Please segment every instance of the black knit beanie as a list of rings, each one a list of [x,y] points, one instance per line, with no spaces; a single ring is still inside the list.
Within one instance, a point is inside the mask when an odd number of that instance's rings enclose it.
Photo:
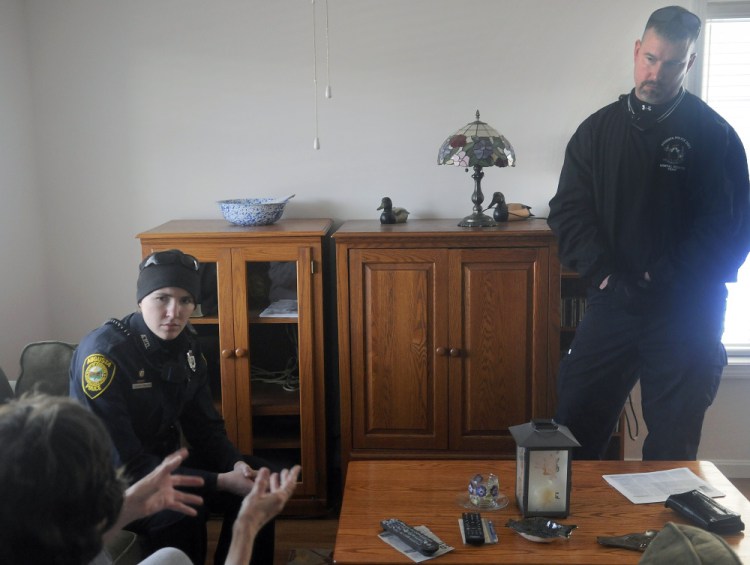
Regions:
[[[136,296],[138,304],[145,297],[156,290],[167,287],[176,287],[184,289],[191,294],[195,302],[198,303],[200,290],[200,275],[198,271],[198,263],[195,258],[178,250],[174,249],[166,251],[156,252],[146,257],[139,266],[140,271],[137,283],[137,292]]]

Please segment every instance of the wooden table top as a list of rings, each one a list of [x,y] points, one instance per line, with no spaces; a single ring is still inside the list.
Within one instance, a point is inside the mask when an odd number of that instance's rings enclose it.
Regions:
[[[424,525],[455,550],[435,559],[434,563],[555,564],[636,564],[643,554],[639,552],[601,546],[595,541],[598,535],[617,535],[661,529],[666,522],[689,523],[661,503],[634,505],[601,477],[607,474],[648,472],[687,467],[727,495],[718,502],[742,515],[744,523],[750,525],[750,503],[711,462],[574,461],[572,470],[571,515],[558,522],[578,525],[570,538],[542,544],[528,541],[505,526],[508,519],[518,519],[520,515],[515,503],[515,462],[490,460],[401,460],[349,462],[334,553],[334,564],[367,564],[412,563],[409,559],[378,538],[381,518],[396,517],[413,526]],[[482,511],[483,517],[492,518],[500,539],[497,545],[469,546],[463,544],[458,524],[463,508],[461,504],[470,478],[477,473],[487,474],[494,472],[500,479],[500,491],[511,499],[507,508],[492,512]],[[745,563],[750,563],[750,539],[741,534],[723,536]]]

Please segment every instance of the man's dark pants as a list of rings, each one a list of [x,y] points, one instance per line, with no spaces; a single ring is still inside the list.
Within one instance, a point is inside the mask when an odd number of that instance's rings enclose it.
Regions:
[[[643,460],[696,460],[705,412],[716,396],[726,356],[721,340],[726,302],[726,288],[722,286],[638,297],[643,303],[626,303],[618,293],[591,289],[588,294],[586,315],[577,328],[570,352],[561,361],[557,384],[558,400],[555,420],[567,426],[582,445],[573,455],[579,459],[601,459],[633,385],[640,379],[643,415],[648,431],[643,447]]]

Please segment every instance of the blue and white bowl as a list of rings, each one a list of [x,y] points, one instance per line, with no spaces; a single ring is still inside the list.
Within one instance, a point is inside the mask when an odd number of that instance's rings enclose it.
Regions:
[[[234,224],[245,226],[260,226],[273,224],[282,217],[286,203],[296,195],[291,195],[287,197],[277,198],[272,197],[258,198],[231,199],[217,201],[225,219]]]

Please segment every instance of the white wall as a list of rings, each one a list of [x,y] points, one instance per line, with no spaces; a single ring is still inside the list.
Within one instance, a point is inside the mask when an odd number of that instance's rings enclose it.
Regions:
[[[437,150],[448,135],[474,118],[476,110],[515,144],[518,167],[485,171],[484,192],[503,191],[509,201],[527,203],[541,216],[555,190],[566,142],[581,119],[632,86],[632,47],[656,1],[468,0],[459,4],[445,0],[329,0],[331,100],[319,99],[320,151],[313,150],[314,127],[312,3],[308,0],[127,0],[27,0],[38,179],[50,232],[45,242],[52,258],[46,269],[60,298],[50,305],[50,335],[73,342],[110,316],[122,315],[134,307],[134,283],[139,249],[135,234],[173,218],[221,217],[215,200],[228,197],[296,193],[286,217],[377,218],[380,199],[385,194],[412,212],[411,218],[459,218],[471,212],[472,179],[461,168],[436,166]],[[317,0],[319,89],[325,88],[325,3]]]
[[[50,334],[49,316],[51,311],[46,282],[46,250],[45,245],[47,230],[45,215],[35,180],[31,124],[31,114],[26,26],[22,2],[18,0],[1,0],[0,6],[0,267],[0,366],[12,378],[18,371],[18,359],[23,346],[29,342]]]
[[[746,367],[742,370],[735,366],[729,366],[725,371],[715,401],[706,413],[702,438],[697,458],[712,461],[728,476],[734,478],[750,478],[750,444],[747,440],[747,432],[750,421],[747,408],[747,400],[750,395],[750,381]],[[625,459],[640,460],[642,447],[647,431],[640,408],[640,387],[636,386],[632,394],[635,416],[639,424],[637,436],[635,425],[631,426],[634,438],[627,438],[625,445]]]
[[[517,151],[517,168],[487,170],[483,185],[486,195],[501,189],[509,201],[529,204],[542,217],[555,190],[565,144],[582,118],[632,88],[632,49],[649,13],[665,3],[657,0],[328,0],[332,99],[326,101],[325,0],[316,0],[317,22],[320,151],[314,151],[313,45],[312,2],[301,0],[0,0],[0,191],[0,264],[4,265],[0,298],[0,366],[13,374],[23,344],[38,339],[61,339],[73,342],[111,316],[121,316],[134,308],[134,287],[139,251],[136,233],[174,218],[220,218],[215,201],[226,197],[297,194],[287,209],[286,217],[377,218],[380,198],[386,195],[412,212],[411,218],[459,218],[471,212],[472,179],[460,168],[436,166],[437,149],[448,135],[474,118],[475,111],[509,138]],[[733,443],[726,441],[726,423],[709,414],[702,452],[726,460],[735,459]],[[723,385],[714,413],[750,394],[748,380]],[[732,416],[737,429],[750,429],[750,417],[741,407]],[[701,12],[701,0],[681,2]]]

